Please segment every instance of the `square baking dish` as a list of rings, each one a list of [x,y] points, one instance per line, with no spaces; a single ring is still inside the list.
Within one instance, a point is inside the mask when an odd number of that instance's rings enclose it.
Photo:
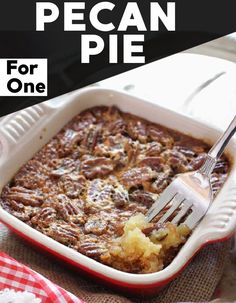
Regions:
[[[221,132],[211,126],[183,115],[158,106],[155,102],[145,101],[124,93],[116,91],[96,88],[87,88],[75,91],[5,117],[0,124],[0,190],[14,175],[22,165],[30,159],[39,150],[68,122],[78,113],[88,108],[99,105],[115,105],[123,111],[131,113],[162,125],[203,140],[212,144],[219,136]],[[41,233],[21,221],[4,210],[0,207],[0,220],[11,229],[32,244],[44,250],[76,268],[122,291],[138,295],[154,294],[176,277],[190,261],[193,256],[206,244],[224,240],[230,237],[236,228],[236,172],[235,159],[236,141],[234,137],[228,146],[227,153],[232,163],[231,171],[223,187],[206,215],[170,265],[159,272],[148,274],[133,274],[120,271],[107,266],[87,257]]]

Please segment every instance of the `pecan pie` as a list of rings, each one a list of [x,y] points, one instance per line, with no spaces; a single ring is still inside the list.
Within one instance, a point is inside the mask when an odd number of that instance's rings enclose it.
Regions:
[[[182,225],[178,226],[168,223],[160,225],[154,222],[150,224],[145,223],[144,216],[147,211],[160,194],[177,174],[197,169],[203,161],[205,153],[209,150],[209,146],[202,141],[135,116],[131,114],[122,112],[115,107],[98,106],[87,110],[77,115],[30,160],[20,169],[9,183],[2,190],[0,201],[1,206],[7,211],[33,228],[61,243],[81,253],[102,263],[127,272],[136,273],[146,273],[158,271],[169,264],[188,237],[189,231],[187,227]],[[212,175],[213,190],[216,195],[224,182],[230,169],[230,163],[224,155],[218,162]]]

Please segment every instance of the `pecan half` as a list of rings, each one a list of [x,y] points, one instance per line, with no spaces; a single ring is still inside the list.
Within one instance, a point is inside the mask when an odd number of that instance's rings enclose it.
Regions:
[[[72,129],[66,129],[64,133],[59,137],[60,139],[59,155],[60,157],[64,157],[70,155],[73,151],[76,146],[77,148],[78,143],[83,139],[84,134],[82,130],[80,131],[76,131]]]
[[[155,172],[149,167],[141,167],[139,168],[133,168],[125,172],[124,173],[121,178],[121,182],[127,187],[129,188],[134,186],[141,185],[146,181],[150,181],[152,179],[156,176],[156,172]]]
[[[25,208],[23,204],[15,201],[16,200],[10,199],[9,198],[8,203],[14,211],[20,212],[24,211],[24,207]]]
[[[99,210],[104,209],[109,210],[107,209],[112,209],[113,206],[114,208],[114,204],[111,198],[114,190],[113,186],[107,182],[104,181],[100,179],[96,179],[91,181],[90,185],[88,186],[86,203],[85,205],[87,212],[91,212],[93,213],[98,211]]]
[[[95,147],[99,141],[101,137],[101,126],[99,125],[93,125],[89,127],[86,134],[85,134],[80,146],[80,151],[84,154],[87,152],[92,153]]]
[[[134,140],[138,140],[143,143],[146,143],[147,141],[147,134],[146,123],[142,122],[144,121],[136,120],[132,120],[128,122],[127,131],[130,137]]]
[[[14,178],[13,180],[14,180],[15,185],[34,190],[35,189],[41,188],[45,185],[46,179],[47,181],[48,170],[47,166],[42,164],[42,163],[37,160],[30,160],[27,164],[23,166]]]
[[[165,151],[160,155],[166,159],[166,164],[170,166],[174,171],[176,173],[182,173],[187,171],[190,170],[190,167],[186,157],[180,152],[174,149],[172,150],[167,150]]]
[[[145,158],[141,160],[138,164],[140,166],[145,166],[143,167],[147,166],[151,168],[153,169],[151,170],[160,171],[162,169],[162,165],[163,161],[161,157],[145,157]]]
[[[70,198],[78,198],[84,191],[86,187],[86,180],[84,176],[71,173],[72,174],[67,174],[62,176],[59,180],[59,182],[58,184],[64,193],[65,194]]]
[[[35,225],[37,225],[41,227],[46,227],[50,225],[56,218],[56,213],[55,209],[54,209],[50,207],[46,207],[46,208],[41,209],[36,215],[31,218],[31,222]]]
[[[128,202],[129,200],[127,192],[123,190],[118,190],[116,189],[112,194],[112,200],[114,203],[116,207],[121,208],[119,207],[124,207]]]
[[[206,157],[206,154],[201,154],[199,155],[190,162],[190,166],[192,170],[196,170],[200,168],[203,164]]]
[[[60,216],[67,222],[70,223],[70,222],[82,224],[85,222],[86,217],[83,210],[83,201],[79,200],[71,200],[65,195],[62,194],[57,196],[57,203],[55,203],[55,208]]]
[[[187,158],[191,160],[192,159],[196,156],[196,152],[193,151],[192,148],[183,146],[175,146],[175,149],[181,153]]]
[[[164,173],[160,172],[162,173],[158,173],[157,177],[156,175],[156,180],[152,183],[151,187],[152,191],[158,194],[164,191],[164,190],[168,185],[171,181],[171,177],[170,179],[167,173],[166,175],[165,171]]]
[[[148,143],[147,146],[146,153],[145,151],[146,156],[156,156],[160,155],[160,154],[162,150],[162,145],[160,143],[156,142],[150,142],[152,143]]]
[[[124,150],[127,154],[128,159],[128,163],[131,165],[135,164],[136,161],[138,157],[139,153],[139,147],[137,143],[130,141],[126,141],[128,142],[125,142],[124,146]]]
[[[79,115],[75,117],[71,123],[74,130],[77,131],[82,131],[83,134],[84,132],[88,127],[94,123],[96,123],[96,119],[92,113],[88,110],[86,111],[85,111]]]
[[[214,168],[214,172],[224,174],[226,174],[229,169],[229,165],[228,161],[225,161],[227,160],[222,158],[218,160]]]
[[[114,168],[113,166],[113,162],[109,159],[105,157],[99,157],[95,158],[91,158],[82,162],[81,169],[82,173],[89,179],[93,179],[98,177],[102,177],[106,176],[112,172]]]
[[[218,173],[213,172],[211,176],[211,184],[214,195],[217,193],[222,186],[225,181],[227,177],[227,175],[226,174],[220,175],[216,174]]]
[[[97,235],[101,235],[106,232],[107,226],[107,222],[104,220],[100,219],[96,216],[94,217],[90,217],[89,219],[84,226],[84,229],[86,233],[91,233]]]
[[[70,226],[72,225],[56,222],[54,222],[50,224],[50,226],[45,230],[42,231],[57,241],[64,244],[69,245],[76,245],[80,237],[80,233],[78,228],[74,227]]]
[[[145,205],[149,209],[154,202],[154,199],[150,193],[140,190],[136,190],[129,195],[131,201]]]
[[[148,136],[149,136],[151,140],[158,142],[165,146],[165,147],[170,148],[172,147],[174,143],[174,139],[168,134],[156,126],[152,125],[151,124],[148,128]]]
[[[110,123],[109,126],[108,130],[111,135],[122,134],[128,133],[127,132],[127,126],[124,120],[122,119],[118,119],[120,120],[115,120],[115,121]]]
[[[57,178],[63,176],[63,175],[71,173],[73,171],[77,171],[78,173],[80,166],[80,162],[79,160],[75,160],[70,158],[65,158],[61,159],[57,159],[58,161],[56,168],[50,172],[50,176]]]
[[[88,240],[80,244],[78,248],[79,252],[89,257],[94,258],[94,259],[99,260],[101,256],[102,255],[106,253],[107,253],[108,249],[106,248],[104,244],[93,242],[93,239],[89,240]]]
[[[43,202],[43,196],[40,195],[36,192],[32,190],[29,190],[19,186],[20,187],[15,186],[17,187],[12,187],[6,195],[6,198],[10,200],[14,200],[15,202],[20,203],[24,205],[36,206],[40,206]]]

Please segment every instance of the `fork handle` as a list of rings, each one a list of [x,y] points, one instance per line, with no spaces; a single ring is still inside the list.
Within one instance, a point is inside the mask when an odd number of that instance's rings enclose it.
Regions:
[[[203,166],[198,170],[202,173],[209,176],[214,168],[217,161],[222,154],[229,141],[236,131],[236,115],[226,130],[223,134],[217,141],[210,150],[207,155],[207,157]]]
[[[226,130],[223,134],[217,141],[210,150],[208,154],[208,155],[217,160],[222,154],[229,141],[236,131],[236,115]]]

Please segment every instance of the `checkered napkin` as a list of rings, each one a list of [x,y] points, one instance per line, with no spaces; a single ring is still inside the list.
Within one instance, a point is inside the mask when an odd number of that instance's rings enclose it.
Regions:
[[[39,298],[42,303],[85,303],[62,288],[56,285],[41,275],[27,267],[21,264],[15,260],[4,253],[0,251],[0,292],[7,289],[16,291],[17,292],[26,292],[34,294],[36,298]]]

